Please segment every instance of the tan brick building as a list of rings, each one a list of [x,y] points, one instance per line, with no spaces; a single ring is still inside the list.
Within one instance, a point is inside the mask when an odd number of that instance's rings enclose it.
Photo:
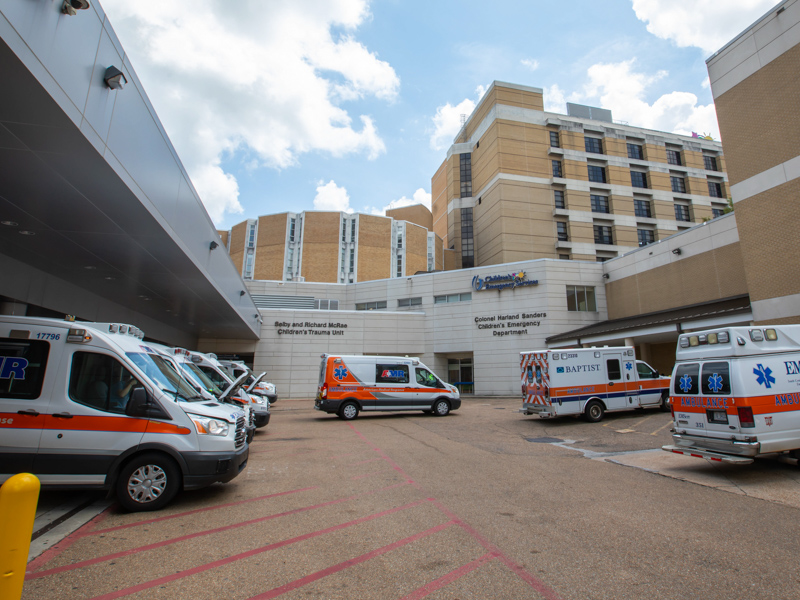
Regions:
[[[431,231],[432,219],[430,211],[421,204],[388,211],[386,217],[357,213],[309,211],[298,213],[280,213],[246,220],[232,227],[231,232],[219,232],[226,242],[230,256],[245,280],[304,281],[326,283],[350,283],[407,276],[422,271],[443,270],[445,262],[442,239]]]
[[[463,267],[497,264],[540,258],[552,258],[603,261],[685,230],[695,224],[722,214],[727,207],[728,185],[720,142],[643,129],[613,122],[610,111],[568,103],[569,115],[544,112],[542,89],[495,81],[468,119],[431,182],[433,230],[445,240],[446,247],[455,251]]]

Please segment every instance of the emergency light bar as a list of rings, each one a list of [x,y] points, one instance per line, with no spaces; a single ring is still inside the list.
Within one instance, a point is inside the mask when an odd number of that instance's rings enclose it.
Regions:
[[[87,333],[85,329],[69,329],[66,340],[67,342],[78,343],[86,343],[92,340],[92,336]]]

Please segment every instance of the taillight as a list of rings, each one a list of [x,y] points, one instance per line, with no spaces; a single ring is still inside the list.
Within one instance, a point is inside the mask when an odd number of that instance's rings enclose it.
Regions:
[[[671,415],[672,419],[674,420],[675,417],[674,412],[674,405],[671,401],[671,397],[669,403]]]
[[[323,399],[327,399],[327,395],[328,389],[327,383],[323,385],[321,392],[321,398]]]
[[[754,428],[755,426],[754,418],[752,408],[748,406],[743,407],[737,407],[738,415],[741,428]]]

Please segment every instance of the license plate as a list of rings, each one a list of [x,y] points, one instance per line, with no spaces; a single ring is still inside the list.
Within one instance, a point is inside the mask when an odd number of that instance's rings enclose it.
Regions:
[[[709,423],[720,424],[728,424],[728,419],[727,414],[725,410],[716,410],[708,409],[707,412],[707,418]]]

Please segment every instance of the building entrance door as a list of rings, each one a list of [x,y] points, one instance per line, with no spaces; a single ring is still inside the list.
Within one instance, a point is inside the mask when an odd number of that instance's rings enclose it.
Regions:
[[[456,386],[461,394],[474,394],[473,365],[473,360],[470,356],[469,358],[448,358],[448,383]]]

